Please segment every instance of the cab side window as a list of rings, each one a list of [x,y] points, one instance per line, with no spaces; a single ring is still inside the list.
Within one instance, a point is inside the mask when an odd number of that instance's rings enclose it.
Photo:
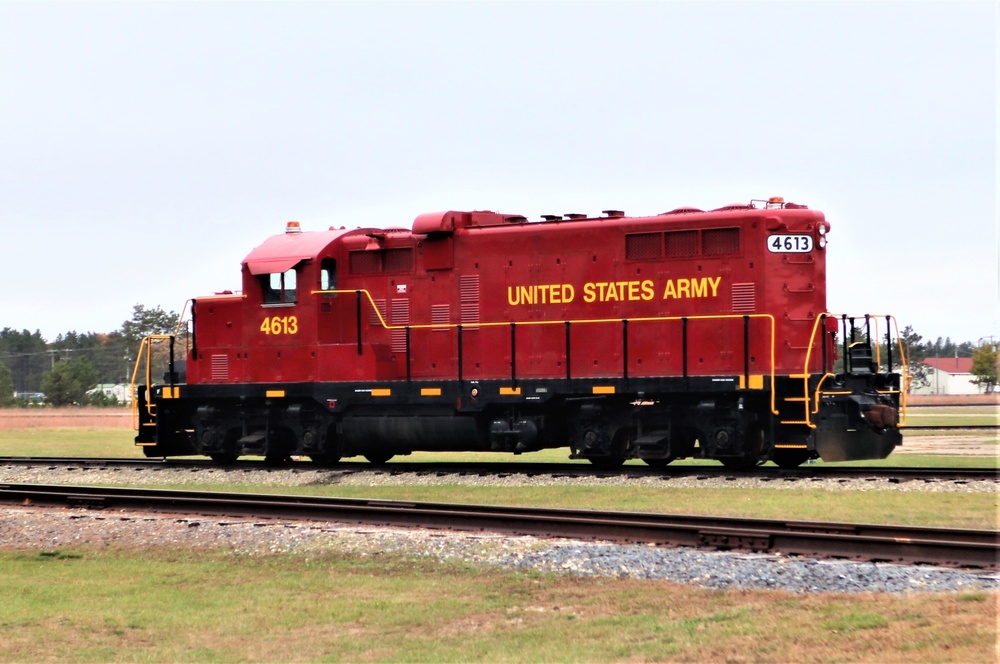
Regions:
[[[320,289],[326,291],[337,290],[336,260],[332,259],[324,259],[321,264],[320,283]],[[327,295],[333,295],[328,293]]]
[[[296,271],[292,269],[285,272],[260,275],[264,304],[294,304],[296,300]]]

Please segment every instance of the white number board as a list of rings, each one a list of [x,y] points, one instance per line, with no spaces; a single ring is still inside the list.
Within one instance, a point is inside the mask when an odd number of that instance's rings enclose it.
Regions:
[[[807,253],[813,250],[813,241],[811,235],[793,234],[777,234],[768,236],[767,241],[767,247],[770,253]]]

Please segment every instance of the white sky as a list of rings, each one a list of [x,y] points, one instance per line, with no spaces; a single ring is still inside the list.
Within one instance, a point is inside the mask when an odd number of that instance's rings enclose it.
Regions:
[[[327,3],[0,3],[0,284],[0,326],[41,332],[48,341],[65,332],[108,332],[119,328],[137,303],[179,312],[186,298],[239,287],[240,261],[252,248],[296,218],[306,230],[338,226],[409,226],[418,213],[450,209],[490,209],[529,216],[619,209],[641,216],[688,205],[709,208],[777,195],[824,211],[831,222],[827,305],[834,311],[892,313],[925,337],[972,341],[998,334],[997,115],[997,3],[953,2]]]

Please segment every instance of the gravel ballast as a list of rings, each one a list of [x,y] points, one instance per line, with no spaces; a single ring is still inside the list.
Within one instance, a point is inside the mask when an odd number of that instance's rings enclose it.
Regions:
[[[923,566],[826,561],[773,555],[523,537],[477,533],[448,533],[432,530],[266,520],[196,518],[128,513],[108,510],[61,509],[21,506],[0,508],[0,547],[7,549],[56,549],[83,546],[146,548],[161,546],[208,547],[231,551],[237,556],[338,552],[358,556],[399,555],[574,575],[659,579],[718,589],[779,589],[792,592],[879,592],[896,593],[1000,590],[1000,574]],[[405,480],[386,472],[343,473],[327,469],[243,470],[238,469],[184,470],[78,469],[73,471],[9,466],[0,468],[0,482],[60,484],[187,484],[217,482],[278,486],[333,484],[452,484],[471,483],[487,485],[548,482],[550,478],[406,475]],[[753,486],[863,490],[871,489],[996,492],[996,482],[873,482],[869,480],[775,481],[764,483],[755,478],[679,478],[645,477],[586,479],[601,484],[637,483],[658,486]],[[579,478],[550,481],[580,483]]]

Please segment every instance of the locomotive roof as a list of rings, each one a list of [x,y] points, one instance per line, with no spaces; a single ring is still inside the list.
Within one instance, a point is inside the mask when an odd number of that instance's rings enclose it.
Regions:
[[[362,229],[347,230],[343,229],[331,229],[326,231],[302,232],[289,232],[269,237],[261,244],[252,250],[242,262],[253,275],[287,271],[303,260],[315,257],[333,242],[345,235],[358,232]]]

